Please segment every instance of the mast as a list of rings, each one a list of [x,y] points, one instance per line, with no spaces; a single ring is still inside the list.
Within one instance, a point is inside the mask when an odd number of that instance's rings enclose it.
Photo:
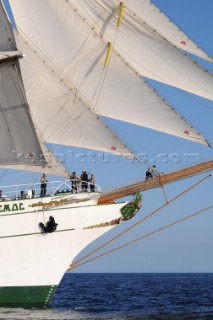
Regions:
[[[169,173],[158,176],[149,180],[144,180],[127,185],[123,187],[112,190],[111,192],[103,193],[98,200],[98,204],[102,204],[114,202],[115,200],[141,191],[145,191],[150,189],[162,187],[166,184],[172,183],[180,180],[195,176],[199,174],[213,170],[213,160],[211,160],[197,165],[185,168]]]

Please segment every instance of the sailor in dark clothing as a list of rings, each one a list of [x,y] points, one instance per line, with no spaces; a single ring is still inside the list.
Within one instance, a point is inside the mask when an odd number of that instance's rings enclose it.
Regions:
[[[146,180],[150,179],[151,178],[152,178],[157,175],[158,172],[155,165],[151,166],[153,167],[148,168],[148,170],[146,172]]]
[[[91,192],[95,192],[95,175],[93,174],[91,174],[91,176],[89,180],[90,184],[90,190]]]
[[[82,191],[83,191],[87,192],[88,186],[88,175],[86,171],[87,170],[83,170],[80,179],[81,177],[82,185]]]
[[[73,172],[70,176],[70,177],[72,188],[71,192],[73,193],[77,193],[78,189],[77,191],[77,184],[78,178],[76,174],[76,172]]]

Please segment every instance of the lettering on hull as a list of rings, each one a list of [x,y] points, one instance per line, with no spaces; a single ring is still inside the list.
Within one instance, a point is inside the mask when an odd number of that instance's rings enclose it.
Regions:
[[[25,210],[24,205],[23,207],[23,203],[16,203],[12,204],[1,204],[0,207],[0,212],[10,212],[21,211]]]

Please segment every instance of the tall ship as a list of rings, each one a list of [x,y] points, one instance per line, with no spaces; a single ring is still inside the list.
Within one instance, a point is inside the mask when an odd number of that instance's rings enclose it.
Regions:
[[[1,111],[0,122],[0,164],[2,169],[22,170],[29,174],[35,172],[49,176],[58,176],[60,180],[18,185],[17,183],[0,187],[0,249],[1,255],[0,276],[0,307],[48,307],[55,292],[64,274],[83,250],[106,233],[133,217],[141,207],[142,196],[139,192],[163,186],[167,184],[212,170],[213,161],[208,161],[186,168],[181,168],[171,173],[159,174],[153,178],[128,185],[103,193],[99,187],[86,179],[71,176],[72,168],[67,169],[56,155],[47,148],[49,144],[84,148],[134,160],[138,157],[108,124],[106,118],[115,119],[181,138],[193,143],[198,143],[208,148],[211,144],[193,125],[157,92],[147,79],[152,79],[213,101],[213,75],[194,60],[194,55],[211,63],[213,59],[206,53],[149,0],[49,0],[9,0],[11,12],[7,3],[1,0],[0,5],[0,104]],[[122,197],[137,194],[132,201],[122,201]],[[46,193],[46,182],[49,186]]]

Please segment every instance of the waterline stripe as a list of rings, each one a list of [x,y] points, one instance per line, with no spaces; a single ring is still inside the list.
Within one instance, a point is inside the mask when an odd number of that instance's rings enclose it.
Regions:
[[[15,287],[0,287],[0,307],[4,307],[35,308],[46,308],[49,304],[57,288],[57,285],[46,285],[44,286],[31,286]]]

